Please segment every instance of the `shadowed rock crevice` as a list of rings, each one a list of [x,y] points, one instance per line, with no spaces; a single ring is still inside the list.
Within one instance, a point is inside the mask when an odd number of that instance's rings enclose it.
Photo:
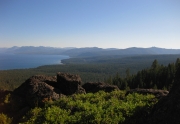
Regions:
[[[119,90],[119,88],[117,86],[113,85],[105,84],[107,83],[98,82],[92,83],[94,82],[87,82],[89,83],[85,83],[82,87],[86,90],[87,93],[92,92],[93,93],[97,92],[101,90],[106,92],[110,92],[114,90]]]

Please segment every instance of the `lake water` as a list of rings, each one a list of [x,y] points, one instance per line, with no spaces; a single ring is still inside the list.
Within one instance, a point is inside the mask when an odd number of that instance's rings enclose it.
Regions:
[[[61,60],[63,59],[67,59],[69,58],[68,56],[60,55],[32,55],[16,54],[0,54],[0,70],[17,69],[33,68],[44,65],[61,64]]]

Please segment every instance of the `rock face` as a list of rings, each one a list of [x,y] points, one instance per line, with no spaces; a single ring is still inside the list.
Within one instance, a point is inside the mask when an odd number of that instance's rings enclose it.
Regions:
[[[117,86],[113,85],[106,84],[101,82],[91,83],[93,82],[87,82],[89,83],[85,83],[82,87],[86,90],[87,93],[91,92],[92,93],[98,92],[98,91],[102,90],[106,92],[110,92],[114,90],[119,90],[119,88]]]
[[[60,90],[48,84],[56,85],[56,79],[55,75],[54,77],[45,76],[41,75],[36,75],[38,76],[33,76],[24,82],[21,86],[14,90],[13,94],[22,98],[26,101],[26,103],[32,107],[36,106],[40,106],[45,102],[43,101],[47,99],[50,100],[55,100],[59,99]]]
[[[130,93],[134,93],[147,94],[152,94],[156,96],[156,98],[161,98],[168,95],[169,91],[164,90],[150,89],[142,89],[136,88],[138,89],[132,89],[128,91],[127,91],[126,95]]]
[[[61,72],[57,73],[57,80],[58,86],[57,86],[63,94],[67,95],[71,95],[75,93],[86,93],[84,89],[81,87],[81,83],[82,83],[81,79],[79,75],[74,75],[66,73],[59,73]]]

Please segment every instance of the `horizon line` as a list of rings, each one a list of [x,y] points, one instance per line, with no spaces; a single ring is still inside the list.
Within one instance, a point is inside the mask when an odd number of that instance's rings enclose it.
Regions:
[[[79,49],[80,48],[94,48],[107,49],[123,49],[136,48],[145,48],[143,49],[150,48],[155,48],[168,49],[178,49],[176,48],[166,48],[153,46],[149,47],[137,47],[135,46],[133,47],[119,48],[112,47],[106,48],[96,46],[92,46],[88,47],[90,46],[84,47],[70,47],[72,46],[68,47],[61,47],[47,46],[13,46],[9,47],[0,47],[0,48],[4,49],[2,48],[6,49],[15,47],[19,48],[24,47],[44,47],[57,48],[62,49],[69,48],[73,48],[71,49],[75,48]]]

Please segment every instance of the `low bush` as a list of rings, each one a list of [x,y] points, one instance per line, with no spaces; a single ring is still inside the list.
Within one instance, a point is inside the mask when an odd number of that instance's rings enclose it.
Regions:
[[[44,108],[35,108],[33,109],[25,116],[23,118],[24,121],[21,123],[28,124],[34,123],[57,124],[61,124],[65,123],[70,124],[85,124],[83,123],[92,124],[118,124],[116,123],[122,124],[126,123],[130,124],[141,123],[148,119],[148,115],[152,107],[157,101],[153,95],[145,95],[134,93],[135,94],[130,94],[126,96],[124,91],[114,91],[110,93],[106,93],[102,91],[101,91],[94,94],[90,93],[86,94],[77,94],[72,96],[66,97],[64,97],[57,101],[49,103],[48,102]]]

